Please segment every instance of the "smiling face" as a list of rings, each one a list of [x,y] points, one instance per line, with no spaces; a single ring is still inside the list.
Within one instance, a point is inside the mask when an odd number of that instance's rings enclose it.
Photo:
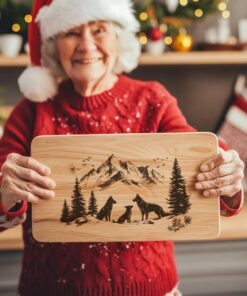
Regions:
[[[59,58],[64,70],[70,79],[76,84],[96,83],[97,81],[108,80],[115,76],[113,73],[113,67],[114,67],[117,55],[117,37],[114,31],[112,24],[108,22],[98,21],[100,22],[91,22],[72,29],[59,35],[57,39],[57,45],[59,56]]]

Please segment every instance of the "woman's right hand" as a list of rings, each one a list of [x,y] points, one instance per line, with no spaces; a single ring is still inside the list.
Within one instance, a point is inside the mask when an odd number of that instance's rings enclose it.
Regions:
[[[3,207],[7,210],[14,206],[17,202],[21,200],[33,203],[38,203],[40,199],[50,199],[56,196],[54,190],[56,185],[54,181],[47,176],[51,174],[50,168],[45,165],[37,161],[30,157],[23,156],[15,153],[10,153],[1,168],[2,177],[1,192],[1,202]]]

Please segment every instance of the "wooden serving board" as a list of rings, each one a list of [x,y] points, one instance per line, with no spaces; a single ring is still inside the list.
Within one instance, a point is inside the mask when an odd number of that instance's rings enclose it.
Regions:
[[[32,207],[32,225],[33,235],[36,240],[44,242],[77,242],[120,241],[194,240],[216,238],[219,234],[219,199],[203,197],[200,191],[194,189],[195,177],[199,171],[200,164],[217,153],[217,138],[212,133],[154,133],[152,134],[115,134],[56,136],[41,136],[34,139],[32,143],[32,157],[50,167],[52,171],[51,177],[55,180],[57,186],[55,191],[56,196],[53,200],[47,201],[43,200]]]

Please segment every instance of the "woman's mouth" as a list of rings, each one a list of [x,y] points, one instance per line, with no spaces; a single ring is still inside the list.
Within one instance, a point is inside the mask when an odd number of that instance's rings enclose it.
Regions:
[[[100,57],[98,58],[78,58],[73,60],[72,63],[75,64],[79,64],[84,65],[96,63],[102,60],[104,58]]]

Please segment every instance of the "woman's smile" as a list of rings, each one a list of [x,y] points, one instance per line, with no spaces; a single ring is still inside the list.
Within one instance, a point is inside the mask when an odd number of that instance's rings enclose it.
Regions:
[[[97,63],[102,61],[104,59],[101,57],[96,57],[92,58],[76,58],[72,60],[72,64],[75,65],[79,64],[84,65],[88,65]]]

